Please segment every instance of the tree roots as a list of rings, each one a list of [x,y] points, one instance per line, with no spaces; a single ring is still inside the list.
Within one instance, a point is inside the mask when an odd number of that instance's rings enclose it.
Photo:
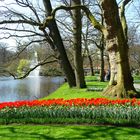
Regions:
[[[104,95],[107,96],[111,97],[124,98],[135,98],[133,97],[138,98],[140,97],[140,93],[136,91],[134,87],[132,85],[131,89],[130,87],[126,88],[122,85],[111,85],[107,86],[103,92]]]

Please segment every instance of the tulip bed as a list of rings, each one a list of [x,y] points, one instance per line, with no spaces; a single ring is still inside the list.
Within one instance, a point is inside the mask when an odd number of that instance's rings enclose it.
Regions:
[[[36,123],[40,124],[49,123],[68,123],[68,124],[72,123],[101,124],[111,124],[132,125],[139,125],[140,123],[140,100],[135,99],[119,99],[111,100],[104,98],[89,99],[81,98],[76,98],[78,99],[74,99],[66,100],[62,99],[40,100],[24,101],[8,102],[0,103],[0,123],[2,124],[15,123]]]

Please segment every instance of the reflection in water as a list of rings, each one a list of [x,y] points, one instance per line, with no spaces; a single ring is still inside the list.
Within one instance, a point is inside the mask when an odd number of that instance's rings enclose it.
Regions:
[[[0,102],[12,101],[23,100],[30,100],[44,97],[46,96],[55,90],[64,82],[64,78],[62,77],[47,77],[40,76],[36,77],[27,77],[26,79],[20,80],[14,80],[11,78],[5,78],[1,77],[0,80]]]

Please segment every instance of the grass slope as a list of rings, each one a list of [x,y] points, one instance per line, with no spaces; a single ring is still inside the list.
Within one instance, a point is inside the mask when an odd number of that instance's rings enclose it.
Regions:
[[[47,99],[62,98],[66,99],[79,98],[95,98],[102,97],[104,96],[100,93],[102,92],[88,91],[87,90],[87,88],[95,88],[102,88],[106,87],[107,83],[108,82],[100,82],[96,80],[98,80],[97,78],[99,77],[95,76],[87,76],[85,77],[87,86],[88,87],[83,89],[71,88],[70,89],[67,83],[65,83],[59,88],[54,92],[52,93],[48,96],[42,99]]]
[[[69,88],[68,84],[66,83],[64,84],[54,92],[48,96],[42,99],[46,99],[61,98],[67,99],[76,98],[96,98],[103,97],[102,93],[101,92],[93,91],[87,91],[87,88],[81,89],[73,88]],[[87,82],[87,87],[90,88],[104,88],[107,84],[107,82],[98,82],[93,81],[91,82]]]
[[[62,98],[66,99],[79,98],[100,98],[105,96],[100,92],[98,91],[87,91],[88,88],[105,88],[107,86],[108,82],[99,82],[98,78],[100,77],[98,76],[86,76],[85,78],[86,80],[87,88],[81,89],[73,88],[69,88],[68,84],[66,83],[65,83],[59,88],[54,92],[52,93],[48,96],[42,99],[47,99]],[[137,84],[139,80],[140,82],[140,76],[134,76],[134,80],[137,81]]]
[[[107,140],[137,140],[139,139],[140,129],[134,128],[119,127],[107,126],[77,126],[79,125],[72,126],[62,125],[64,126],[57,125],[45,126],[39,125],[9,125],[11,126],[7,125],[8,126],[2,125],[4,126],[0,126],[0,140],[44,140],[58,140],[56,139],[63,140]]]

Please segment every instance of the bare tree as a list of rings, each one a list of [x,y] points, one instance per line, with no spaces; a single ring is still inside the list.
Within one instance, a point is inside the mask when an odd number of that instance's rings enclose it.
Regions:
[[[3,34],[5,35],[0,39],[5,38],[9,38],[13,37],[16,38],[20,38],[20,40],[23,40],[23,38],[28,38],[28,41],[30,41],[29,45],[24,46],[28,46],[37,41],[40,40],[48,42],[50,46],[54,51],[62,66],[68,82],[70,87],[76,86],[75,85],[75,76],[72,68],[67,56],[59,31],[56,24],[55,20],[53,20],[49,26],[45,29],[46,28],[41,28],[43,24],[43,21],[45,17],[50,15],[52,9],[50,1],[44,1],[45,10],[43,10],[43,8],[39,1],[37,4],[33,3],[29,0],[24,0],[26,1],[20,0],[15,0],[14,3],[9,4],[6,6],[1,6],[2,9],[4,9],[3,14],[3,18],[0,22],[0,29],[4,31]],[[22,12],[22,10],[18,11],[12,8],[13,5],[21,8],[22,9],[28,9],[30,14]],[[41,61],[44,63],[44,60]],[[23,47],[23,51],[25,50]],[[4,32],[7,31],[7,33]]]
[[[75,75],[73,71],[72,67],[68,59],[64,46],[63,42],[61,37],[56,23],[54,19],[48,24],[48,27],[50,31],[50,35],[54,42],[59,52],[61,62],[60,62],[62,66],[68,82],[70,87],[72,87],[76,85],[75,80]],[[43,0],[46,12],[46,17],[50,16],[52,11],[52,7],[50,1],[51,0]],[[39,29],[43,30],[46,28],[42,28],[42,27]]]

